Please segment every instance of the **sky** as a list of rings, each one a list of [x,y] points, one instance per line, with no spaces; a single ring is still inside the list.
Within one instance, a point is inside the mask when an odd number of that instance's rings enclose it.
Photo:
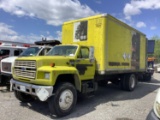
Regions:
[[[47,38],[49,40],[54,39],[61,40],[61,36],[62,26],[63,22],[67,21],[81,18],[106,13],[111,15],[122,21],[147,35],[147,38],[150,39],[154,36],[160,36],[160,0],[0,0],[0,40],[12,41],[30,43],[34,43],[35,41],[39,41],[43,38]]]

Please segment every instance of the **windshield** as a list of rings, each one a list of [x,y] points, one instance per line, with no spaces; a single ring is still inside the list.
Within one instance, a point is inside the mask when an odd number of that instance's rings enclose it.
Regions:
[[[47,55],[49,56],[50,55],[65,56],[74,56],[77,49],[77,46],[56,46],[54,47],[49,51]]]
[[[29,48],[25,50],[25,51],[20,54],[20,56],[33,56],[37,55],[40,49],[39,47],[29,47]]]

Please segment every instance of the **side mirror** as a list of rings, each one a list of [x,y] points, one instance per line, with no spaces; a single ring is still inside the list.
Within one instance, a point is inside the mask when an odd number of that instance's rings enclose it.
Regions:
[[[94,57],[94,47],[92,45],[89,49],[89,58],[91,62],[94,62],[95,58]]]

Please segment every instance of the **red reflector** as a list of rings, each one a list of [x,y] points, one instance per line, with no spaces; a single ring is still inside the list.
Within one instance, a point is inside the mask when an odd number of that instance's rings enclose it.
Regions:
[[[23,44],[24,47],[30,47],[30,45],[28,44]]]
[[[13,44],[11,45],[15,47],[17,45]]]

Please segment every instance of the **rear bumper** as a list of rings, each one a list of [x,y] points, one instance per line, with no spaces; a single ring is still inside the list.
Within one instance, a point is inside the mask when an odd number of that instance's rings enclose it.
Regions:
[[[146,119],[147,120],[160,120],[155,114],[153,110],[151,110]]]
[[[53,90],[53,86],[42,86],[30,84],[22,82],[17,81],[13,79],[11,79],[11,90],[13,87],[13,90],[19,91],[24,93],[36,96],[42,101],[46,101],[51,95],[52,97]]]

